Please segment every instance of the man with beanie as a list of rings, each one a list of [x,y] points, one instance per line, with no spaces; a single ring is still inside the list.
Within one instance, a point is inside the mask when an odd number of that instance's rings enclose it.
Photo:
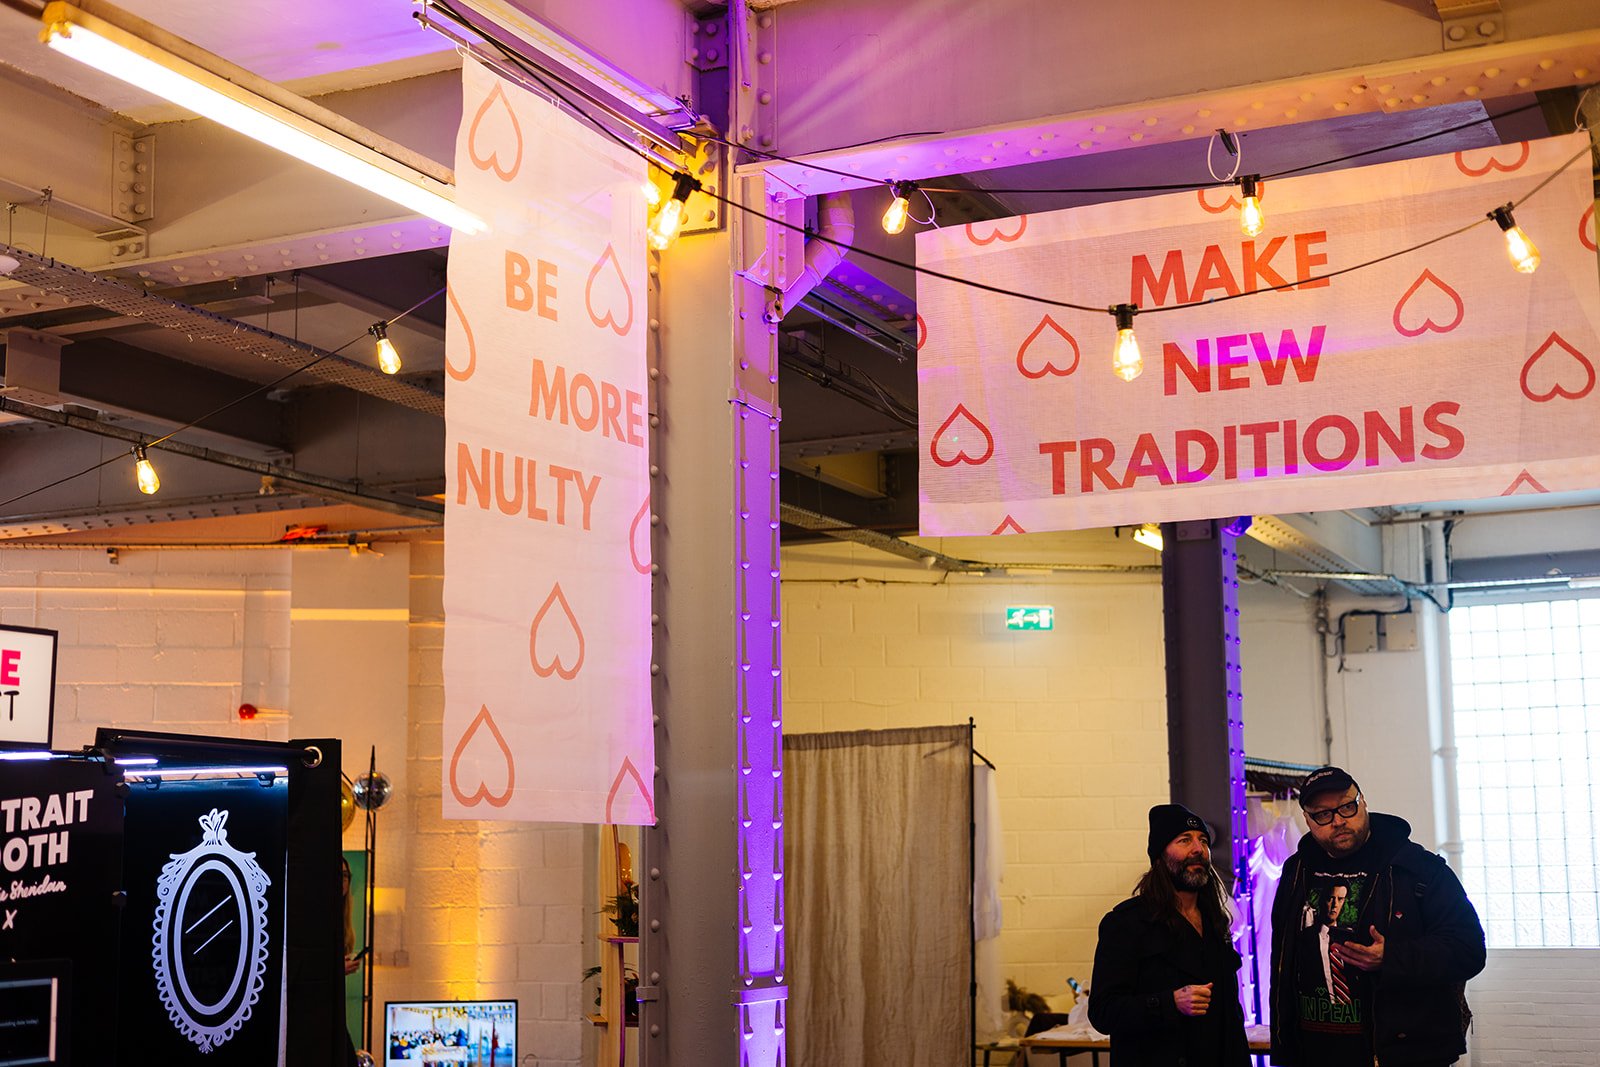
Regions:
[[[1124,1067],[1248,1067],[1249,1053],[1237,991],[1237,973],[1242,961],[1229,940],[1230,914],[1227,895],[1210,861],[1211,831],[1202,819],[1178,803],[1150,808],[1147,852],[1151,863],[1133,890],[1133,896],[1119,904],[1101,920],[1087,1007],[1092,1026],[1111,1037],[1112,1063]]]
[[[1322,767],[1308,776],[1299,798],[1310,829],[1284,867],[1272,909],[1271,1016],[1273,1064],[1290,1067],[1446,1067],[1464,1052],[1469,1017],[1463,986],[1485,966],[1485,939],[1478,917],[1459,882],[1442,858],[1409,840],[1410,825],[1399,817],[1369,812],[1356,780],[1339,767]]]

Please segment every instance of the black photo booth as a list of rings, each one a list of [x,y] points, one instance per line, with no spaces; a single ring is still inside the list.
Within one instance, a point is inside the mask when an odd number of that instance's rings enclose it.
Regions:
[[[205,1064],[209,1067],[332,1067],[345,1061],[339,742],[328,738],[280,743],[101,729],[94,745],[80,753],[39,753],[0,762],[0,1064]]]

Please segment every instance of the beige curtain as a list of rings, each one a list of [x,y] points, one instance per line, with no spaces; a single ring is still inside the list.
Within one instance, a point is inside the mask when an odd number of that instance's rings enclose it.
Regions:
[[[789,1003],[787,1041],[793,1067],[833,1067],[905,1064],[921,1067],[956,1067],[970,1062],[971,900],[969,797],[971,762],[968,726],[793,735],[784,739],[785,849]]]

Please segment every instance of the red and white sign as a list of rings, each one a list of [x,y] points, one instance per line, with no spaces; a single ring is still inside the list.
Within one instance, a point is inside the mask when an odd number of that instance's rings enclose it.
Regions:
[[[1144,374],[1126,383],[1112,373],[1114,323],[1109,313],[1064,310],[920,275],[918,285],[921,531],[930,535],[970,535],[1485,497],[1512,491],[1564,491],[1600,486],[1600,314],[1589,168],[1581,159],[1515,211],[1515,220],[1542,251],[1543,263],[1531,276],[1513,271],[1500,228],[1491,221],[1445,241],[1339,277],[1317,277],[1435,238],[1529,193],[1586,145],[1586,134],[1262,184],[1267,227],[1256,239],[1243,238],[1227,191],[1190,192],[929,231],[918,235],[918,265],[987,284],[1098,307],[1134,302]]]
[[[58,636],[56,631],[14,626],[0,625],[0,748],[27,746],[48,747],[52,741],[55,676]]]
[[[464,109],[456,156],[457,197],[490,224],[482,235],[452,237],[447,318],[447,373],[443,803],[448,818],[653,824],[649,561],[647,409],[644,167],[640,159],[469,59],[464,66]]]

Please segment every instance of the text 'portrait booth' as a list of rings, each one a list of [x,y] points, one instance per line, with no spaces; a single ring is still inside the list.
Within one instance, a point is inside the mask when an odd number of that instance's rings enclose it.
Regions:
[[[344,1056],[338,741],[321,740],[280,743],[101,730],[94,746],[77,753],[5,753],[0,769],[0,1065],[205,1064],[209,1067],[330,1067]]]

